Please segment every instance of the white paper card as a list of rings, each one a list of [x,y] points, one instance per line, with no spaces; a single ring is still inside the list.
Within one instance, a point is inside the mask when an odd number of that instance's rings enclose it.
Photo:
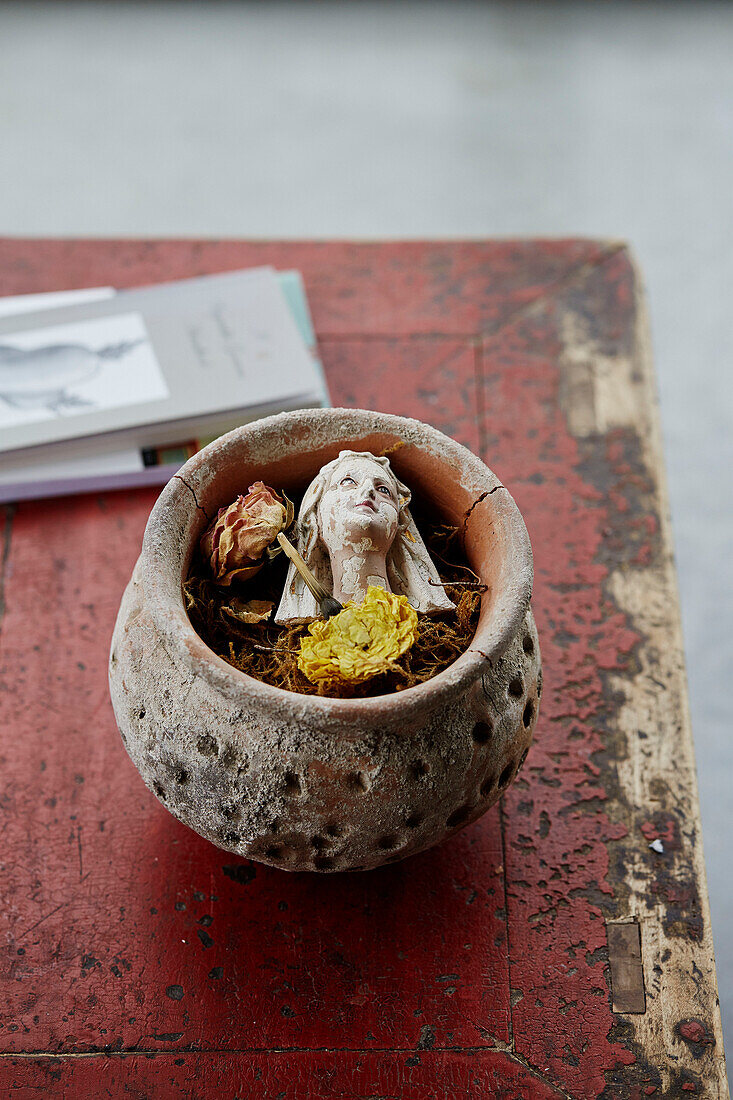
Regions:
[[[165,400],[169,393],[161,368],[153,351],[142,314],[130,312],[0,336],[0,429],[46,420],[88,417],[98,412],[137,403]]]
[[[67,306],[108,299],[115,295],[115,290],[111,287],[97,287],[77,290],[54,292],[46,292],[22,295],[9,296],[0,298],[0,317],[13,316],[23,313],[59,308]]]

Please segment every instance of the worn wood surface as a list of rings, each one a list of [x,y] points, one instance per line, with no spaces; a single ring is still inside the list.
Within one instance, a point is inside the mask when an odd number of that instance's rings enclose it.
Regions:
[[[178,1097],[615,1098],[727,1096],[693,759],[653,385],[637,279],[624,246],[603,242],[319,243],[7,241],[0,243],[0,294],[111,283],[121,287],[267,262],[303,270],[334,404],[368,407],[427,419],[480,454],[511,489],[527,520],[536,555],[535,609],[546,668],[542,712],[525,770],[498,807],[439,849],[377,872],[315,879],[235,861],[177,823],[147,791],[121,748],[107,696],[106,659],[113,619],[155,494],[145,490],[25,504],[7,511],[0,611],[1,896],[3,913],[0,1088],[9,1095]],[[638,920],[643,978],[624,925]]]

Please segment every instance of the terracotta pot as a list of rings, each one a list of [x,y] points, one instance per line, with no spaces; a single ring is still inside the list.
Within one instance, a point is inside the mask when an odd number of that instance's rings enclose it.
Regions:
[[[537,718],[541,681],[538,639],[529,605],[533,575],[531,548],[523,520],[509,492],[476,456],[432,427],[411,419],[359,410],[301,410],[264,419],[223,436],[191,459],[163,490],[147,523],[142,553],[122,601],[112,641],[110,664],[111,697],[124,744],[146,783],[175,816],[219,847],[288,870],[335,871],[374,868],[431,846],[480,816],[499,798],[523,764]],[[354,700],[307,696],[272,687],[236,670],[212,652],[192,628],[182,600],[182,582],[207,519],[256,479],[299,493],[323,465],[345,448],[379,453],[399,442],[405,443],[390,457],[394,470],[417,495],[432,502],[448,523],[462,526],[468,560],[486,584],[477,632],[468,650],[435,678],[398,693]]]

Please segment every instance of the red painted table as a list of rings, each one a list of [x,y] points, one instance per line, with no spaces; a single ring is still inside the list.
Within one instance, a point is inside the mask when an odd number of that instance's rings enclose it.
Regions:
[[[103,284],[126,286],[264,263],[303,271],[334,403],[416,416],[431,422],[481,455],[511,489],[527,520],[536,555],[535,609],[545,661],[545,688],[536,739],[521,776],[494,810],[441,847],[381,871],[347,876],[291,875],[234,859],[185,829],[147,792],[118,738],[105,685],[108,644],[118,601],[135,560],[154,492],[121,492],[22,505],[6,511],[0,667],[3,950],[0,1079],[3,1095],[270,1098],[604,1098],[727,1095],[656,409],[637,277],[622,245],[588,241],[370,244],[328,243],[9,241],[0,243],[0,294]]]

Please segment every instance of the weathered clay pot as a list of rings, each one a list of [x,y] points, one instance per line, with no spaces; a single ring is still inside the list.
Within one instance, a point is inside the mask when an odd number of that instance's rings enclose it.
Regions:
[[[479,459],[442,433],[418,421],[359,410],[301,410],[264,419],[223,436],[191,459],[163,490],[150,516],[140,557],[121,604],[110,652],[110,688],[116,717],[126,748],[146,783],[176,817],[219,847],[284,869],[326,871],[366,869],[403,858],[440,841],[485,812],[498,799],[523,764],[537,718],[541,681],[538,639],[529,605],[533,578],[531,547],[521,515],[508,491]],[[394,470],[417,495],[432,502],[447,522],[463,527],[467,558],[489,588],[483,597],[478,629],[470,648],[446,670],[423,684],[392,694],[353,700],[307,696],[275,688],[241,673],[216,656],[193,630],[184,608],[181,586],[207,518],[258,478],[287,491],[302,491],[321,466],[345,448],[379,453],[399,442],[405,443],[390,457]]]

